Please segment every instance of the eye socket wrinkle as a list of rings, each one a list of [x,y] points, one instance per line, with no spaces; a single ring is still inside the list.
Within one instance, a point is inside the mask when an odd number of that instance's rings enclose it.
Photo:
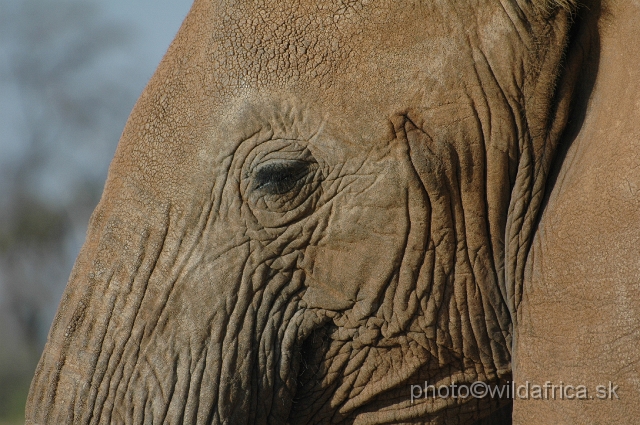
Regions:
[[[254,188],[274,195],[281,195],[289,192],[294,189],[303,178],[308,174],[310,164],[305,161],[294,160],[290,161],[273,163],[264,165],[257,170],[254,175]]]

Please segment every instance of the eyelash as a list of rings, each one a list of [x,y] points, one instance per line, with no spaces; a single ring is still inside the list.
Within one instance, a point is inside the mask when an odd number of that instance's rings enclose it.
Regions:
[[[309,164],[304,161],[289,161],[286,163],[277,163],[264,165],[257,170],[254,175],[255,190],[261,190],[273,195],[282,195],[287,193],[294,189],[298,184],[309,173]]]

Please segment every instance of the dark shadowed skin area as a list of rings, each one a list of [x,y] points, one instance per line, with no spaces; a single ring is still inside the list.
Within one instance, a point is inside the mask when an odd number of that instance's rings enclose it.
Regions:
[[[566,11],[556,7],[544,12],[527,1],[279,2],[197,0],[178,35],[132,113],[111,166],[103,198],[92,217],[87,240],[75,266],[31,388],[27,423],[123,423],[310,424],[473,423],[508,405],[510,400],[430,398],[410,403],[410,384],[500,383],[510,379],[515,305],[553,151],[566,122],[573,84],[563,76],[571,22]]]
[[[514,423],[527,424],[533,416],[539,424],[635,424],[640,416],[640,381],[638,371],[640,359],[640,274],[639,270],[640,210],[638,191],[640,184],[640,49],[639,43],[628,41],[640,39],[640,0],[603,2],[602,7],[590,7],[591,12],[601,14],[599,26],[599,54],[595,55],[584,45],[584,52],[591,55],[590,68],[597,67],[597,75],[591,77],[593,87],[582,124],[574,131],[563,161],[557,164],[556,177],[531,248],[518,314],[518,324],[514,349],[514,376],[516,380],[584,385],[589,391],[587,400],[536,400],[514,403]],[[595,389],[600,385],[604,386],[606,399],[598,399]],[[608,391],[617,386],[615,396]]]

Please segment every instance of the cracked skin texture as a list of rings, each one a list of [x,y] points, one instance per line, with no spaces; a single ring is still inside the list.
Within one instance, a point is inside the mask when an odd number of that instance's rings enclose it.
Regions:
[[[550,2],[513,1],[248,1],[196,0],[173,44],[133,110],[111,166],[103,197],[92,217],[86,241],[72,273],[32,385],[27,408],[27,423],[386,424],[509,423],[510,401],[495,399],[410,399],[410,384],[500,383],[512,378],[513,335],[526,299],[522,294],[526,263],[554,151],[567,121],[577,74],[583,59],[571,38],[578,33],[568,11]]]
[[[525,424],[533,417],[543,424],[635,424],[640,416],[640,384],[638,363],[640,359],[640,274],[638,250],[640,235],[640,207],[638,193],[640,185],[640,69],[639,65],[640,49],[637,43],[627,43],[640,37],[640,1],[609,1],[603,4],[600,31],[599,66],[583,124],[577,129],[563,161],[557,164],[556,178],[531,249],[518,315],[517,337],[514,346],[514,377],[517,381],[546,382],[584,385],[589,391],[589,400],[534,400],[514,403],[514,423]],[[617,388],[617,398],[597,400],[595,387],[602,384],[608,390],[610,381]]]

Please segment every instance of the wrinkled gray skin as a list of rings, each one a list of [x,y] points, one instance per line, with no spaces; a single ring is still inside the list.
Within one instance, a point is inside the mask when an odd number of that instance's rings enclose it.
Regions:
[[[181,30],[132,113],[111,166],[104,195],[91,220],[87,240],[75,266],[31,388],[27,411],[27,423],[140,423],[293,424],[472,423],[495,414],[484,423],[510,422],[510,399],[410,399],[410,384],[501,383],[511,379],[514,342],[526,265],[552,159],[566,122],[591,33],[563,7],[522,0],[470,1],[250,1],[196,0]],[[535,413],[525,413],[517,421],[527,424]]]

